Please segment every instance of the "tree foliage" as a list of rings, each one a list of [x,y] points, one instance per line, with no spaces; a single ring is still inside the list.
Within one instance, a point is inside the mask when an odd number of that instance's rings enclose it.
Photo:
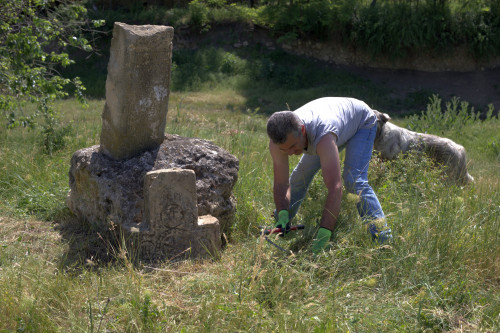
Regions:
[[[404,57],[416,52],[423,51],[439,54],[452,51],[458,46],[468,47],[471,55],[479,59],[486,59],[500,54],[500,1],[496,0],[330,0],[265,0],[255,1],[211,0],[194,0],[190,2],[187,20],[177,20],[183,24],[187,21],[196,29],[204,31],[217,24],[218,13],[231,8],[233,12],[232,16],[225,16],[225,20],[230,19],[251,21],[267,28],[281,41],[285,42],[300,39],[333,40],[358,49],[364,49],[374,56],[388,56],[394,59]],[[251,12],[246,6],[254,8]],[[238,10],[241,15],[234,15]]]
[[[43,144],[48,154],[65,143],[62,138],[67,130],[59,125],[57,115],[52,106],[53,101],[68,96],[66,86],[73,85],[77,100],[84,102],[83,94],[84,88],[79,78],[69,79],[60,75],[60,69],[74,63],[68,53],[68,48],[75,47],[87,51],[93,50],[90,43],[84,36],[93,26],[97,27],[103,23],[99,21],[90,22],[87,18],[87,12],[82,1],[28,0],[0,0],[0,107],[7,121],[7,127],[12,128],[21,126],[34,128],[39,126],[43,134]],[[37,106],[35,111],[27,111],[27,101]]]

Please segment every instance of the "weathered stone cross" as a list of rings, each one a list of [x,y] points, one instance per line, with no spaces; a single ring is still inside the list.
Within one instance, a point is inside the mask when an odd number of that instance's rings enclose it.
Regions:
[[[147,260],[181,257],[216,256],[221,248],[221,218],[223,228],[228,230],[234,216],[234,200],[232,189],[237,179],[238,161],[234,156],[205,140],[184,138],[164,134],[168,107],[173,31],[173,27],[161,26],[134,26],[115,22],[106,85],[106,103],[103,111],[100,145],[79,150],[72,157],[70,173],[70,189],[67,202],[71,211],[81,219],[99,223],[109,219],[119,226],[138,248],[140,257]]]

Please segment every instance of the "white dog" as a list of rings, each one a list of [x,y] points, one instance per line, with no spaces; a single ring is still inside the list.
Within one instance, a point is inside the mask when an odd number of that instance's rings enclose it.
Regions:
[[[377,133],[374,144],[374,149],[378,151],[383,159],[393,159],[400,153],[404,153],[413,150],[422,151],[439,164],[445,167],[444,171],[448,178],[462,184],[466,184],[475,180],[467,171],[466,154],[465,148],[449,139],[433,135],[414,132],[398,126],[389,122],[390,116],[384,113],[374,110],[377,116]]]

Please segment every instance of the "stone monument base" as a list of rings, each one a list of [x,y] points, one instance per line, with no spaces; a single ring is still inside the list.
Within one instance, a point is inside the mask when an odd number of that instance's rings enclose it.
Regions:
[[[117,161],[104,154],[98,145],[79,150],[73,154],[69,173],[70,189],[67,199],[68,208],[81,220],[101,224],[111,221],[122,229],[127,237],[131,237],[133,242],[140,245],[140,259],[154,259],[173,258],[184,252],[191,257],[201,255],[214,255],[220,247],[221,234],[229,232],[234,219],[235,207],[235,199],[232,190],[237,180],[238,166],[238,159],[221,148],[205,140],[168,135],[159,147],[145,152],[126,160]],[[181,185],[182,191],[174,191],[171,187],[183,177],[191,177],[193,185],[190,192],[186,190],[190,185]],[[192,176],[179,176],[183,172],[176,171],[173,176],[164,176],[174,171],[168,169],[179,169],[188,170]],[[187,196],[191,198],[194,206],[186,208]],[[185,235],[181,236],[183,230]]]

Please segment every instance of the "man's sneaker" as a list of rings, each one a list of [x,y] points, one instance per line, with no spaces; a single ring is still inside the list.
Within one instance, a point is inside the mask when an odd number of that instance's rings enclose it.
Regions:
[[[384,243],[392,241],[392,233],[390,227],[389,229],[385,221],[383,227],[379,227],[374,223],[369,223],[368,226],[368,230],[372,237],[372,240],[380,244],[384,244]]]

